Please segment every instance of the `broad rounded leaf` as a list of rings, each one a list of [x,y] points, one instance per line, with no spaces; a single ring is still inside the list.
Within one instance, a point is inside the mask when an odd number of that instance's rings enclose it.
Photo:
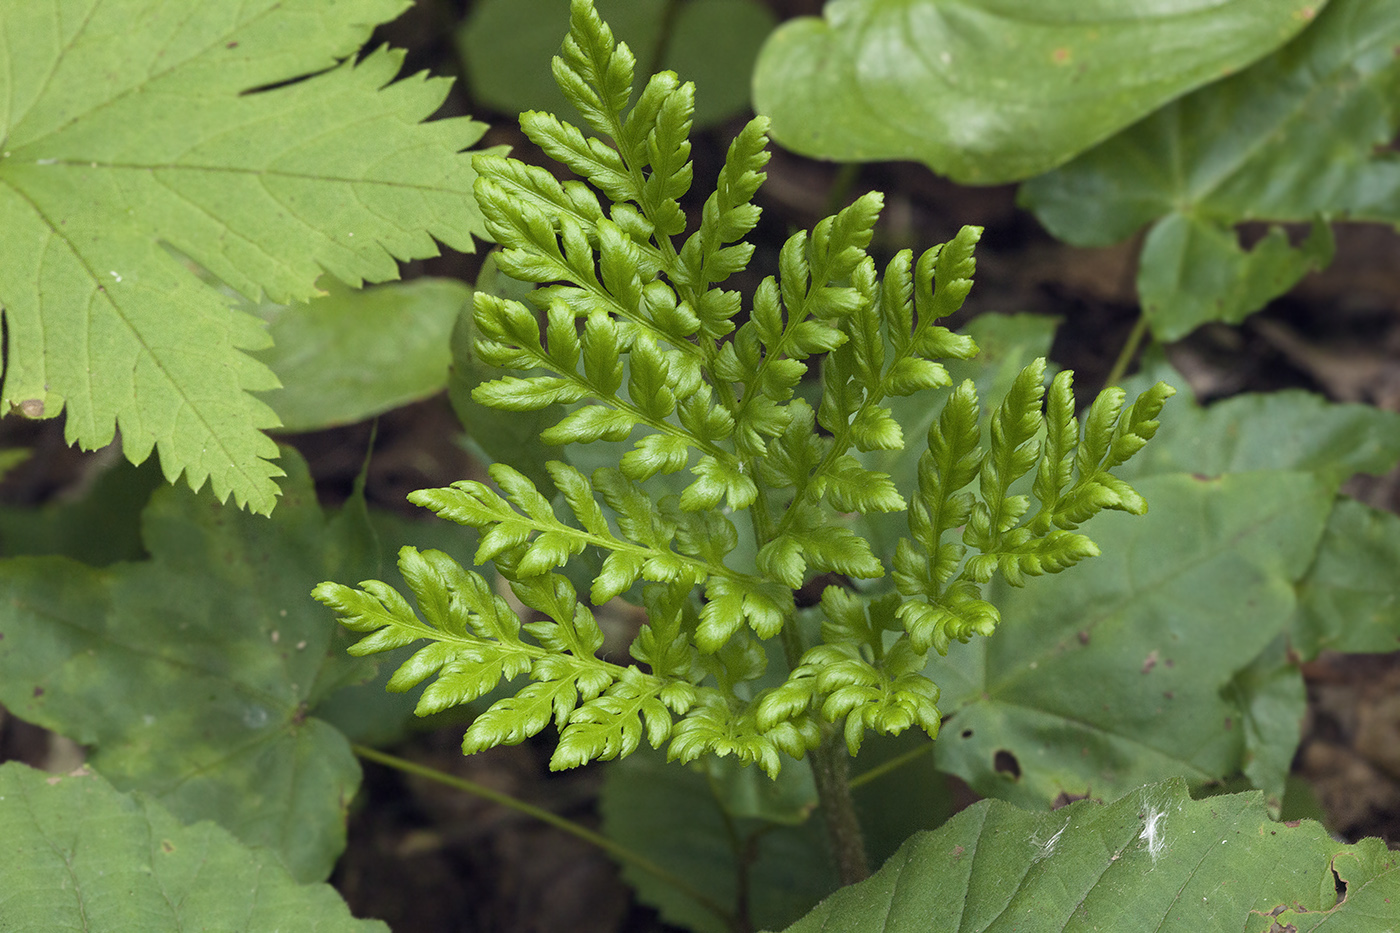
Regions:
[[[1078,0],[837,0],[825,6],[825,19],[803,18],[786,23],[770,37],[759,58],[754,77],[755,108],[772,119],[772,136],[784,146],[806,155],[843,161],[916,160],[964,184],[990,184],[1022,179],[1052,169],[1180,95],[1255,61],[1307,25],[1321,4],[1315,0],[1163,0],[1130,5]]]
[[[1256,792],[1192,801],[1182,780],[1144,787],[1107,805],[1083,800],[1052,812],[1028,812],[998,801],[980,801],[934,831],[914,835],[872,878],[834,894],[785,933],[975,933],[1016,930],[1034,931],[1153,930],[1162,933],[1334,929],[1370,933],[1391,930],[1400,893],[1400,859],[1377,838],[1349,846],[1335,841],[1316,822],[1273,823]]]
[[[1400,517],[1344,498],[1333,509],[1315,561],[1299,588],[1300,612],[1291,632],[1291,645],[1305,659],[1315,658],[1321,651],[1390,653],[1400,647]]]
[[[1243,72],[1181,99],[1053,173],[1026,183],[1021,198],[1057,237],[1077,245],[1096,246],[1121,241],[1146,224],[1181,208],[1201,217],[1232,222],[1242,220],[1310,221],[1320,213],[1392,222],[1400,215],[1400,162],[1388,148],[1400,116],[1393,101],[1400,64],[1392,51],[1400,41],[1400,21],[1392,0],[1335,0],[1300,37]]]
[[[1212,476],[1261,470],[1295,470],[1313,472],[1339,483],[1357,473],[1384,475],[1400,461],[1400,413],[1359,404],[1332,403],[1320,395],[1299,390],[1287,390],[1268,394],[1248,393],[1203,406],[1185,398],[1176,398],[1152,443],[1117,472],[1122,478],[1131,482],[1142,477],[1174,472],[1186,472]],[[1186,379],[1166,365],[1151,365],[1124,386],[1132,393],[1161,379],[1183,385]]]
[[[460,311],[470,307],[471,289],[454,279],[422,279],[361,290],[351,289],[333,280],[325,283],[329,294],[301,305],[259,307],[259,313],[269,320],[273,346],[256,354],[277,376],[283,386],[261,396],[278,414],[286,431],[308,431],[358,421],[433,395],[447,387],[451,358],[450,339]]]
[[[1313,222],[1319,218],[1400,221],[1400,161],[1389,147],[1400,121],[1394,95],[1400,64],[1393,51],[1400,42],[1400,17],[1392,0],[1336,0],[1295,40],[1245,71],[1173,103],[1058,170],[1024,185],[1020,198],[1057,237],[1078,245],[1103,245],[1123,240],[1145,224],[1156,222],[1145,244],[1137,283],[1155,333],[1164,340],[1181,336],[1205,320],[1237,321],[1295,283],[1306,270],[1330,261],[1330,241],[1320,230],[1298,247],[1290,248],[1282,231],[1274,232],[1246,253],[1232,227],[1244,221]]]
[[[83,769],[66,776],[50,775],[13,762],[0,765],[0,878],[6,879],[0,903],[0,930],[100,930],[106,933],[175,933],[197,929],[247,933],[274,933],[290,928],[318,933],[388,933],[381,921],[355,920],[336,892],[325,884],[297,884],[271,850],[246,847],[210,821],[186,826],[156,802],[138,795],[119,793],[101,777]]]
[[[484,127],[463,117],[421,124],[443,102],[448,82],[420,77],[394,82],[403,54],[382,48],[357,61],[353,56],[375,25],[402,12],[403,0],[255,0],[245,3],[167,3],[150,0],[0,0],[0,44],[7,62],[0,79],[0,223],[5,239],[0,285],[7,335],[3,401],[45,418],[66,410],[66,437],[88,449],[106,445],[120,428],[124,453],[137,463],[157,449],[165,473],[268,513],[276,500],[276,447],[261,431],[277,424],[272,410],[248,393],[276,387],[271,372],[244,353],[268,342],[255,317],[236,311],[178,258],[182,254],[249,299],[302,300],[316,296],[315,280],[326,270],[349,284],[397,278],[396,260],[437,255],[433,237],[464,251],[484,228],[471,195],[474,172],[461,150],[478,139]]]
[[[360,770],[342,733],[314,715],[318,705],[341,687],[372,676],[374,664],[344,655],[349,640],[307,594],[331,572],[373,573],[372,536],[350,513],[328,523],[315,501],[305,466],[288,451],[288,495],[271,521],[212,502],[209,496],[169,487],[158,490],[143,514],[143,537],[151,559],[96,569],[59,556],[0,561],[0,701],[17,715],[92,747],[88,761],[120,788],[143,790],[184,820],[215,819],[246,842],[275,848],[293,874],[304,881],[325,878],[345,843],[344,810],[359,784]]]
[[[1152,508],[1144,517],[1105,512],[1094,520],[1093,535],[1103,554],[1063,575],[1047,577],[1019,590],[994,583],[990,596],[1004,616],[995,637],[953,647],[946,658],[933,658],[926,673],[944,690],[941,706],[948,718],[933,751],[941,767],[962,777],[981,793],[1036,807],[1086,795],[1112,797],[1140,784],[1175,776],[1209,780],[1229,776],[1244,766],[1245,710],[1221,691],[1286,629],[1297,605],[1295,586],[1313,560],[1333,499],[1332,484],[1311,474],[1271,471],[1203,479],[1180,473],[1153,477],[1134,483]]]

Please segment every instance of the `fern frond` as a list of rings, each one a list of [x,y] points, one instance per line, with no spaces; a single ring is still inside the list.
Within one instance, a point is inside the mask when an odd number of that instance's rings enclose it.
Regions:
[[[561,458],[531,471],[543,488],[507,464],[491,465],[490,480],[413,493],[411,501],[480,531],[475,561],[492,563],[531,615],[523,623],[479,576],[434,553],[404,552],[404,573],[419,609],[381,583],[319,588],[316,594],[364,636],[357,653],[426,641],[390,682],[399,689],[430,679],[422,710],[469,702],[513,677],[529,681],[479,715],[463,740],[468,751],[521,740],[554,723],[560,734],[554,768],[628,755],[645,740],[678,761],[729,755],[776,775],[784,759],[831,747],[823,735],[840,733],[854,754],[868,733],[939,732],[938,689],[923,673],[928,652],[993,632],[1001,617],[983,591],[997,573],[1014,586],[1099,553],[1077,526],[1105,507],[1141,513],[1146,503],[1113,472],[1150,440],[1170,389],[1160,384],[1127,407],[1121,392],[1105,391],[1079,425],[1069,373],[1044,386],[1045,360],[1025,368],[985,422],[972,380],[951,388],[925,437],[907,437],[888,400],[951,385],[946,359],[969,360],[978,347],[937,323],[960,308],[970,289],[980,228],[964,226],[951,241],[923,252],[901,251],[879,273],[868,252],[883,200],[874,192],[784,242],[775,274],[762,279],[748,305],[721,285],[747,266],[755,251],[744,240],[760,219],[754,200],[768,162],[766,121],[756,117],[733,142],[697,226],[688,236],[681,201],[694,182],[689,136],[695,89],[667,71],[649,78],[634,97],[634,59],[585,0],[572,0],[571,29],[554,67],[560,86],[584,118],[581,128],[544,112],[522,115],[525,134],[581,180],[563,182],[506,158],[478,156],[478,200],[507,275],[538,286],[524,303],[478,293],[474,309],[477,358],[505,371],[474,386],[475,402],[552,421],[539,435],[549,445],[616,444],[588,477]],[[596,657],[603,638],[592,612],[559,570],[586,553],[601,558],[586,598],[594,605],[639,595],[648,612],[625,667]],[[908,536],[880,555],[848,519],[849,513],[907,512]],[[796,592],[819,573],[840,574],[853,588],[827,586],[820,601],[820,641],[798,619]],[[915,489],[902,491],[867,455],[919,444]],[[775,686],[759,690],[771,653],[762,642],[780,636],[791,671]],[[820,401],[811,402],[802,382],[820,362]],[[892,571],[893,583],[853,589]]]

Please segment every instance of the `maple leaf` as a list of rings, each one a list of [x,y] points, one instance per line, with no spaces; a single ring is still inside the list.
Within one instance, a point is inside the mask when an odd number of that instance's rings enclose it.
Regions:
[[[110,443],[119,428],[125,456],[138,463],[156,449],[167,480],[203,485],[258,512],[271,512],[277,493],[277,448],[262,430],[278,424],[274,412],[251,394],[278,385],[270,370],[243,353],[269,344],[261,324],[190,268],[187,258],[248,299],[303,300],[316,295],[315,280],[325,271],[352,285],[396,278],[398,261],[437,255],[435,239],[464,251],[484,228],[471,193],[474,173],[463,150],[479,138],[485,127],[465,117],[422,122],[442,104],[450,82],[421,76],[395,81],[404,55],[385,48],[353,58],[375,25],[403,12],[405,0],[252,0],[235,4],[197,0],[0,0],[0,298],[7,338],[2,401],[27,415],[49,417],[66,410],[66,440],[90,449]]]

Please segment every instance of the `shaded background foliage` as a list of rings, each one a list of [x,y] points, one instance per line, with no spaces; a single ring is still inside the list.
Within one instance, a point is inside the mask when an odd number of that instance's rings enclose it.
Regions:
[[[403,930],[647,930],[664,928],[652,909],[635,905],[607,857],[506,810],[369,765],[335,880],[358,916],[376,916]],[[1053,238],[1020,206],[1014,187],[963,188],[910,161],[844,167],[808,160],[774,146],[751,280],[776,266],[776,250],[791,229],[806,227],[867,189],[883,190],[888,204],[872,251],[879,255],[950,239],[965,222],[985,226],[976,285],[959,324],[988,312],[1029,312],[1036,340],[1049,340],[1053,361],[1076,370],[1083,397],[1103,382],[1140,314],[1137,255],[1148,233],[1113,246],[1083,235],[1077,248]],[[1337,227],[1335,259],[1241,325],[1170,326],[1165,356],[1205,404],[1249,392],[1303,389],[1337,400],[1400,411],[1400,275],[1393,260],[1400,242],[1389,227],[1374,224]],[[1334,832],[1400,841],[1399,672],[1388,633],[1367,640],[1327,629],[1353,598],[1336,571],[1311,582],[1295,567],[1276,573],[1278,584],[1302,602],[1311,626],[1295,635],[1295,647],[1375,652],[1367,655],[1324,654],[1302,666],[1308,689],[1307,728],[1285,802],[1298,814],[1317,806]],[[0,544],[6,555],[69,553],[97,566],[146,554],[137,517],[157,479],[150,469],[127,470],[112,450],[84,456],[64,446],[61,425],[6,419],[0,425],[4,446],[36,449],[5,481]],[[283,437],[305,458],[320,502],[333,507],[348,501],[369,455],[364,493],[370,503],[415,519],[403,496],[411,490],[481,475],[462,441],[451,401],[433,381],[403,388],[379,420]],[[605,793],[597,770],[549,774],[549,740],[462,759],[458,724],[399,745],[397,751],[588,822],[612,808],[637,820],[615,831],[643,838],[673,815],[674,796],[646,803],[648,760],[632,761]],[[956,703],[958,674],[949,663],[947,747],[914,762],[933,790],[908,813],[882,806],[881,778],[860,787],[877,861],[917,826],[934,826],[998,781],[1032,801],[1047,794],[1013,752],[980,746],[982,718],[999,716],[995,702],[977,702],[971,680]],[[408,49],[406,69],[463,75],[442,115],[471,115],[491,125],[481,145],[509,145],[516,156],[542,163],[485,82],[465,75],[461,57],[474,47],[469,24],[500,13],[504,5],[423,0],[375,37]],[[1287,503],[1291,535],[1347,542],[1356,585],[1396,576],[1383,532],[1365,511],[1341,509],[1327,521],[1293,508],[1316,494],[1301,473],[1248,482],[1263,503]],[[1228,438],[1237,456],[1224,464],[1157,464],[1157,471],[1230,472],[1281,465],[1251,461],[1321,423],[1347,431],[1342,414],[1324,410],[1283,436],[1239,440],[1240,429],[1278,420],[1263,401],[1235,418],[1190,410],[1183,397],[1164,418],[1222,456],[1213,436]],[[0,724],[0,756],[60,767],[78,753],[10,714]],[[751,883],[801,900],[805,883],[816,897],[830,886],[824,879],[779,870],[792,852],[765,851],[764,832],[746,837],[755,859]],[[658,4],[636,4],[637,22],[614,22],[622,36],[699,83],[700,101],[735,94],[645,38],[661,16]],[[716,106],[695,138],[696,177],[712,179],[743,116]],[[782,817],[781,808],[760,795],[748,813],[714,813],[689,847],[726,846],[738,820]],[[405,265],[403,274],[478,282],[484,256],[451,253]],[[1344,488],[1363,502],[1393,511],[1400,507],[1400,480],[1394,474],[1353,480]],[[451,324],[439,315],[419,336],[423,354],[440,354]],[[819,2],[764,3],[773,21],[821,13]],[[1305,244],[1310,215],[1281,216],[1292,243]],[[1188,714],[1161,713],[1187,741],[1204,709]],[[1140,677],[1169,678],[1173,670],[1144,649]],[[620,610],[605,620],[622,645],[637,619]],[[870,765],[911,748],[903,741],[872,744]],[[343,397],[354,388],[309,385],[305,398]],[[1175,491],[1169,484],[1143,488],[1164,512]],[[1039,657],[991,659],[1016,675]],[[1386,458],[1386,453],[1341,466],[1338,479]],[[690,788],[699,809],[716,806],[704,783]],[[778,923],[790,906],[756,910],[761,922]],[[1269,236],[1258,223],[1242,230],[1249,246]],[[418,527],[406,538],[427,547],[432,531]],[[470,543],[449,541],[441,545],[466,559]],[[1077,576],[1063,585],[1084,594],[1092,586]],[[562,28],[546,30],[545,51],[556,46]],[[1203,705],[1229,709],[1222,697],[1205,697]],[[1067,618],[1063,633],[1076,640],[1080,630]],[[1264,664],[1253,676],[1266,683],[1273,671]],[[1020,352],[991,340],[988,351]],[[1347,447],[1346,437],[1316,443]],[[20,512],[38,507],[44,521]]]

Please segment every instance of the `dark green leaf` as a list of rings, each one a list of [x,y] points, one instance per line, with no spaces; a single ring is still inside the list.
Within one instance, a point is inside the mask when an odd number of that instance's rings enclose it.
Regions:
[[[661,65],[698,84],[696,122],[701,127],[718,123],[748,106],[748,80],[761,43],[775,23],[767,8],[750,0],[701,0],[680,5],[663,36],[663,23],[667,15],[665,0],[603,0],[598,7],[620,41],[626,41],[644,64],[655,60],[658,42],[666,41]],[[567,0],[488,0],[475,5],[457,37],[473,96],[480,102],[508,114],[531,109],[559,113],[568,105],[551,76],[549,60],[559,49],[559,39],[569,28]]]
[[[1299,585],[1299,614],[1290,632],[1293,648],[1309,661],[1325,650],[1344,652],[1391,652],[1400,648],[1400,523],[1400,517],[1343,498],[1334,506],[1314,563]]]
[[[1210,476],[1269,469],[1312,471],[1339,483],[1356,473],[1383,474],[1400,461],[1400,414],[1366,405],[1331,403],[1319,395],[1295,390],[1266,394],[1245,394],[1202,407],[1186,399],[1175,399],[1154,440],[1144,451],[1116,472],[1124,480],[1170,472],[1190,472]],[[1161,377],[1183,385],[1185,379],[1163,367],[1134,381],[1133,386]]]
[[[1283,48],[1248,69],[1171,104],[1058,171],[1027,183],[1021,197],[1056,236],[1078,245],[1100,245],[1122,240],[1144,225],[1157,222],[1148,238],[1139,272],[1139,289],[1159,337],[1171,340],[1207,319],[1239,320],[1331,256],[1330,237],[1318,228],[1300,250],[1290,250],[1281,231],[1272,233],[1249,253],[1242,252],[1232,226],[1244,221],[1314,222],[1318,217],[1394,221],[1400,218],[1400,160],[1388,149],[1400,119],[1393,102],[1400,66],[1391,50],[1400,42],[1400,22],[1389,0],[1336,0],[1321,11],[1316,23]]]
[[[101,777],[83,769],[66,776],[50,775],[11,761],[0,767],[0,876],[8,879],[0,913],[0,930],[101,930],[110,933],[174,933],[196,929],[275,933],[294,923],[298,929],[329,933],[389,933],[380,921],[356,920],[334,890],[325,884],[300,884],[289,875],[272,849],[245,845],[212,822],[184,825],[159,803],[137,794],[120,794]]]
[[[1400,23],[1389,0],[1333,0],[1297,39],[1243,72],[1181,99],[1058,171],[1026,184],[1022,197],[1056,236],[1078,245],[1104,245],[1122,240],[1144,225],[1182,208],[1227,223],[1250,218],[1309,222],[1320,214],[1392,221],[1400,208],[1400,162],[1385,147],[1394,136],[1396,115],[1391,96],[1400,66],[1391,51],[1400,38]]]
[[[1311,235],[1297,248],[1290,246],[1287,234],[1276,226],[1247,252],[1240,245],[1234,231],[1216,221],[1174,212],[1160,220],[1147,236],[1139,262],[1138,290],[1143,309],[1158,340],[1178,340],[1202,324],[1213,320],[1236,325],[1275,298],[1290,290],[1306,273],[1329,265],[1336,246],[1329,223],[1315,221]]]
[[[1263,792],[1270,812],[1277,818],[1282,810],[1287,781],[1300,740],[1308,705],[1307,691],[1297,664],[1297,658],[1285,637],[1279,636],[1248,666],[1239,672],[1226,690],[1228,696],[1243,710],[1244,749],[1243,772],[1253,786]]]
[[[1330,484],[1303,473],[1262,472],[1205,480],[1176,473],[1140,481],[1139,488],[1152,507],[1144,518],[1109,512],[1095,518],[1094,535],[1104,554],[1062,576],[1046,578],[1022,589],[991,588],[989,595],[1004,615],[996,637],[952,648],[946,658],[933,658],[927,673],[943,690],[942,707],[951,716],[934,751],[941,767],[967,779],[979,792],[1044,808],[1061,794],[1111,796],[1143,783],[1178,775],[1198,780],[1226,777],[1244,765],[1243,709],[1218,692],[1287,628],[1296,604],[1295,585],[1313,559],[1333,499]]]
[[[787,765],[774,788],[766,776],[758,775],[765,802],[747,802],[734,795],[732,783],[712,784],[701,767],[682,767],[664,762],[659,754],[642,753],[609,768],[600,804],[607,836],[643,854],[682,879],[721,911],[737,913],[746,908],[755,926],[778,927],[790,922],[837,885],[825,851],[824,831],[816,818],[774,833],[773,824],[749,815],[754,812],[767,813],[774,808],[774,797],[811,780],[805,765]],[[720,915],[656,877],[626,866],[623,873],[644,901],[658,907],[665,919],[701,933],[728,933],[732,928]],[[731,791],[717,800],[712,787]],[[756,773],[751,766],[739,773]],[[726,804],[734,814],[726,817]]]
[[[321,701],[343,685],[372,675],[374,665],[344,656],[346,641],[308,595],[315,583],[334,573],[375,571],[349,558],[372,550],[359,523],[327,522],[317,506],[304,465],[293,453],[283,451],[289,475],[283,502],[271,520],[219,506],[210,498],[175,489],[158,490],[143,515],[143,536],[151,560],[96,570],[63,558],[14,559],[0,565],[0,701],[17,714],[94,747],[88,761],[119,787],[144,791],[187,820],[215,819],[247,843],[275,848],[296,878],[324,879],[344,845],[344,801],[352,797],[361,773],[343,735],[313,715]]]
[[[1073,0],[867,0],[828,5],[824,19],[800,18],[784,24],[765,44],[754,75],[756,109],[772,118],[774,139],[801,154],[843,161],[916,160],[965,184],[988,184],[1023,179],[1051,169],[1187,91],[1252,62],[1306,26],[1320,4],[1242,0],[1204,5],[1193,0],[1168,0],[1126,11],[1111,4],[1088,6]]]
[[[63,555],[94,566],[101,566],[121,560],[138,560],[145,554],[140,535],[140,515],[154,490],[164,483],[157,463],[147,462],[138,467],[122,461],[101,472],[85,496],[75,501],[51,502],[39,508],[0,507],[0,553],[7,557],[48,555]]]
[[[870,879],[830,897],[786,933],[953,933],[1018,929],[1052,931],[1151,929],[1168,933],[1190,933],[1201,930],[1312,930],[1322,926],[1376,933],[1391,928],[1394,898],[1400,897],[1400,864],[1379,839],[1368,839],[1352,847],[1332,840],[1318,823],[1282,824],[1271,821],[1258,794],[1237,794],[1193,802],[1180,780],[1141,788],[1108,805],[1084,800],[1052,812],[1028,812],[995,800],[976,803],[933,832],[915,835]],[[1345,901],[1334,884],[1334,873],[1345,889]]]

